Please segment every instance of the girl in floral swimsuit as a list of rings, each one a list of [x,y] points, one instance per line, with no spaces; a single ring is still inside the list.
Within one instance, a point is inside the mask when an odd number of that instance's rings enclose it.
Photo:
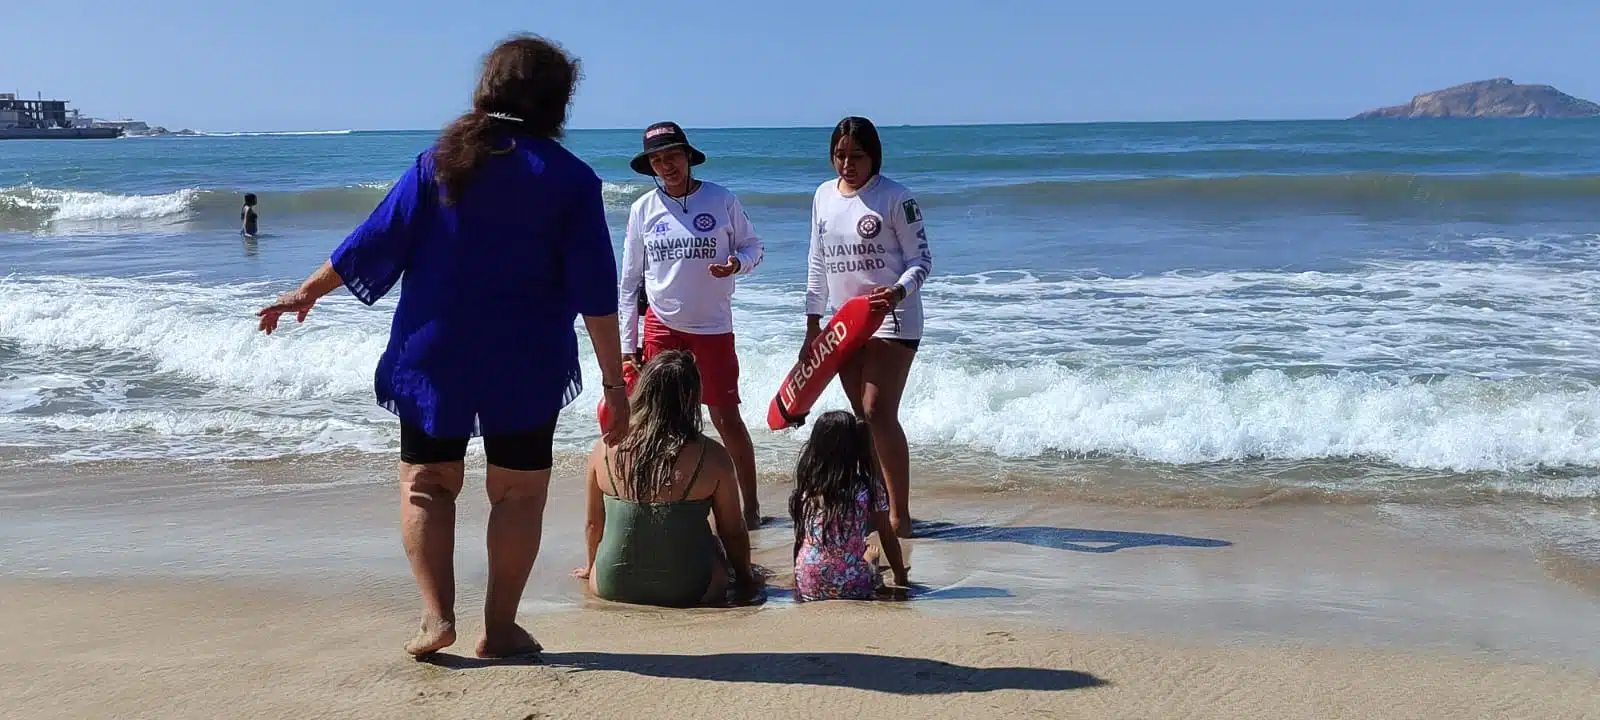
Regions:
[[[886,491],[877,476],[870,433],[865,422],[842,410],[824,414],[816,423],[809,441],[803,450],[796,472],[796,486],[790,500],[790,511],[796,531],[794,550],[796,598],[802,601],[833,599],[874,600],[880,579],[875,559],[868,555],[867,536],[876,530],[898,587],[907,586],[907,574],[898,540],[890,524]]]

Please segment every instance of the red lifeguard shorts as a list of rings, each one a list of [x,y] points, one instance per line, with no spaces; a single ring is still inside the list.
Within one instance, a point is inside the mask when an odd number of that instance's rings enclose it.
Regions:
[[[730,408],[740,405],[738,386],[740,369],[735,347],[735,337],[733,333],[705,335],[680,332],[662,324],[652,311],[646,310],[643,332],[643,355],[646,363],[660,352],[671,350],[685,350],[694,357],[701,376],[703,403],[709,407]]]

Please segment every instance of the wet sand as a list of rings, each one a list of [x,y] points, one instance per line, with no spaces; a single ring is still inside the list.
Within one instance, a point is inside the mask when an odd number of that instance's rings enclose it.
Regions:
[[[550,650],[542,667],[481,667],[464,659],[419,666],[399,653],[415,622],[414,593],[395,530],[397,493],[384,460],[339,464],[62,466],[0,475],[0,639],[11,649],[0,670],[0,715],[11,717],[383,717],[790,716],[904,707],[927,716],[1264,717],[1600,717],[1600,590],[1585,507],[1277,504],[1243,510],[1074,504],[1047,493],[957,490],[933,483],[916,498],[920,537],[912,542],[912,579],[922,585],[910,603],[795,605],[785,591],[791,527],[783,520],[755,534],[756,560],[775,572],[766,605],[752,609],[680,611],[624,608],[587,599],[567,573],[582,560],[580,504],[576,476],[564,470],[554,483],[542,553],[523,603],[522,618]],[[470,653],[484,578],[482,482],[471,482],[462,504],[457,550],[463,632],[454,653]],[[768,513],[781,509],[783,487],[763,488]]]

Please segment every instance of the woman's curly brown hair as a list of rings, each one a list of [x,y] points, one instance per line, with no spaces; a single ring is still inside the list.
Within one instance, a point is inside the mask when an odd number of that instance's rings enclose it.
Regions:
[[[459,200],[477,172],[506,135],[516,133],[552,139],[562,136],[571,99],[580,76],[579,63],[554,42],[534,35],[517,35],[499,44],[485,59],[481,76],[473,96],[472,110],[456,120],[443,131],[434,153],[435,178],[443,189],[445,203],[450,204]]]

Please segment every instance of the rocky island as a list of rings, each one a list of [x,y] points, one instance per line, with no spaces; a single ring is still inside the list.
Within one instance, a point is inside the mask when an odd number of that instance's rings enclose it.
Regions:
[[[178,136],[195,136],[203,134],[192,130],[184,129],[174,132],[160,126],[149,126],[147,122],[123,119],[125,120],[91,120],[89,126],[99,128],[116,128],[122,130],[124,137],[155,137]]]
[[[1507,77],[1464,84],[1415,96],[1409,104],[1377,109],[1356,115],[1352,119],[1471,118],[1555,118],[1600,117],[1600,105],[1565,94],[1548,85],[1517,85]]]

